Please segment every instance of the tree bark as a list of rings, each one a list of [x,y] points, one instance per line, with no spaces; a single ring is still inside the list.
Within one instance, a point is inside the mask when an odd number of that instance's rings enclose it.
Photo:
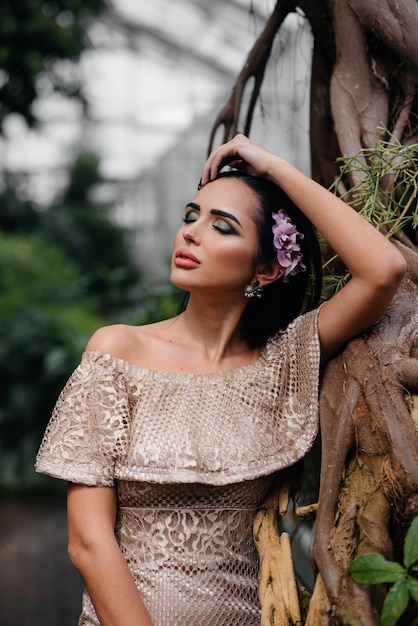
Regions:
[[[386,591],[386,587],[358,585],[347,575],[347,566],[356,555],[377,551],[390,559],[402,561],[403,541],[410,522],[418,513],[418,252],[416,230],[410,228],[396,234],[397,243],[408,262],[408,272],[389,310],[369,332],[351,341],[343,352],[327,365],[321,386],[320,411],[322,450],[319,503],[315,527],[313,553],[316,582],[305,626],[337,626],[345,624],[377,626]],[[406,146],[418,142],[418,5],[416,0],[296,0],[278,0],[266,28],[250,52],[228,102],[218,115],[211,132],[209,150],[220,126],[224,126],[224,142],[236,134],[242,110],[242,95],[249,79],[254,77],[254,88],[246,115],[245,134],[250,132],[251,119],[275,36],[288,13],[299,8],[304,12],[311,26],[314,39],[312,63],[310,127],[313,177],[328,188],[339,174],[336,159],[341,156],[352,156],[382,140],[397,142]],[[264,618],[272,615],[271,574],[277,568],[269,560],[286,551],[276,534],[266,530],[268,525],[274,529],[273,508],[258,517],[255,535],[262,560],[261,591]],[[415,605],[399,620],[398,625],[410,626],[417,623]],[[295,624],[294,618],[286,608],[278,624]],[[358,182],[360,174],[350,174],[344,182],[348,190]],[[380,181],[389,188],[393,180]]]
[[[290,487],[288,483],[284,482],[276,493],[272,494],[258,513],[254,521],[254,537],[260,560],[259,579],[259,596],[262,609],[261,620],[261,626],[287,626],[291,624],[302,624],[298,590],[294,570],[289,534],[285,532],[279,533],[278,520],[279,515],[284,515],[288,507],[290,492]]]

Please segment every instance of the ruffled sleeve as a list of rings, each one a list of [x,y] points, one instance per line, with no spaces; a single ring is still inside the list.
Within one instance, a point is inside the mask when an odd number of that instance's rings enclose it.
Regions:
[[[290,324],[287,329],[270,338],[263,356],[267,366],[257,391],[260,398],[265,397],[264,401],[269,408],[271,417],[268,421],[272,439],[270,444],[265,446],[265,450],[261,455],[268,471],[275,471],[291,465],[300,459],[309,451],[318,433],[319,415],[320,345],[317,322],[319,308],[299,317]]]
[[[58,400],[40,446],[35,465],[36,471],[72,482],[89,485],[112,486],[114,482],[114,469],[119,457],[124,454],[128,440],[129,420],[129,400],[123,376],[116,370],[108,365],[105,360],[96,361],[95,353],[85,352],[80,364],[69,379]]]

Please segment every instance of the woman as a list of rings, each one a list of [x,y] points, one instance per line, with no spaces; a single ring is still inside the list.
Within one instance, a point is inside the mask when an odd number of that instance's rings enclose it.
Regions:
[[[347,205],[280,158],[239,135],[208,156],[197,195],[186,207],[184,222],[174,239],[171,280],[190,295],[183,312],[174,318],[142,327],[117,325],[99,329],[89,341],[83,360],[61,395],[37,458],[37,470],[68,480],[69,554],[86,585],[80,625],[126,626],[258,625],[260,613],[257,596],[257,558],[251,534],[254,514],[280,470],[298,461],[312,445],[317,429],[319,368],[350,339],[371,325],[385,312],[405,272],[405,261],[397,249]],[[315,304],[316,293],[313,276],[318,265],[318,251],[309,221],[321,232],[346,264],[353,278],[337,295],[317,309],[298,315]],[[224,164],[230,164],[237,172],[218,176]]]

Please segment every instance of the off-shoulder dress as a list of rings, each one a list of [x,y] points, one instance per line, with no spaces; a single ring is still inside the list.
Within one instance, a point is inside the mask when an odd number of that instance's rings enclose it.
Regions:
[[[188,374],[149,370],[100,352],[85,352],[80,364],[61,393],[45,433],[36,461],[36,471],[75,483],[116,487],[118,507],[116,537],[155,626],[259,626],[260,609],[257,591],[258,558],[252,535],[252,523],[257,510],[281,469],[293,464],[307,453],[317,435],[320,350],[317,326],[317,310],[299,317],[285,330],[270,339],[257,360],[240,368],[204,374]],[[100,626],[89,596],[85,590],[79,626]]]

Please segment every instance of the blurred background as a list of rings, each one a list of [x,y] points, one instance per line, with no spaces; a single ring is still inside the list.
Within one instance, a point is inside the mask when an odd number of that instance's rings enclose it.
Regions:
[[[42,434],[61,388],[78,362],[87,339],[99,326],[116,322],[141,324],[175,314],[179,297],[168,281],[172,237],[181,222],[184,205],[194,195],[207,152],[211,127],[250,51],[275,5],[269,0],[2,0],[0,4],[0,525],[0,601],[2,626],[69,626],[77,623],[82,585],[66,556],[65,484],[36,474],[32,468]],[[311,37],[302,14],[291,14],[276,40],[253,121],[251,137],[309,173],[309,88]]]

